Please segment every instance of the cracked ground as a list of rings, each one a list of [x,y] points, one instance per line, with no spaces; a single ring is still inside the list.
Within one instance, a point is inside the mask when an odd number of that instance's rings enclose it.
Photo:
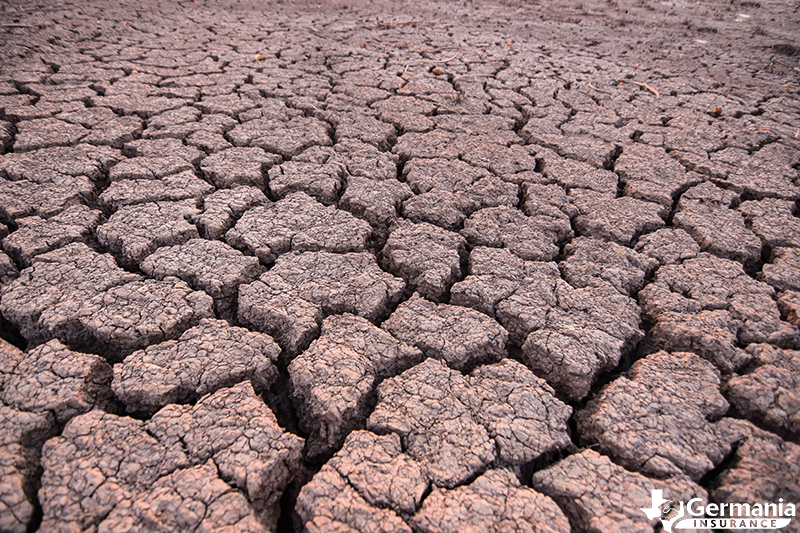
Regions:
[[[574,0],[553,4],[509,0],[462,2],[218,2],[37,2],[14,0],[0,8],[0,532],[268,531],[289,532],[658,532],[662,525],[642,512],[656,488],[672,501],[800,503],[800,10],[798,2]],[[785,531],[800,532],[797,519]]]

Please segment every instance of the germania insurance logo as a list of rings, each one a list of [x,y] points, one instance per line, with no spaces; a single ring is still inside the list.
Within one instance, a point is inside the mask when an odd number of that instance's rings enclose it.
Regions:
[[[651,507],[641,509],[650,521],[659,517],[665,532],[670,533],[674,530],[688,529],[711,530],[746,530],[750,529],[767,530],[776,530],[787,526],[795,516],[796,510],[795,503],[786,503],[780,498],[777,503],[727,503],[703,505],[703,498],[694,498],[686,502],[676,502],[664,499],[662,489],[653,489],[651,493]]]

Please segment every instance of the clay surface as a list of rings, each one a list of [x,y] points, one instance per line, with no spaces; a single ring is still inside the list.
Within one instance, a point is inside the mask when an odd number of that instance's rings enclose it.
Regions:
[[[750,1],[563,0],[390,1],[386,0],[129,2],[16,0],[0,4],[0,531],[366,533],[655,533],[669,529],[651,506],[653,489],[675,504],[696,497],[711,503],[800,502],[800,206],[800,22],[796,0]],[[800,533],[800,518],[783,530]]]

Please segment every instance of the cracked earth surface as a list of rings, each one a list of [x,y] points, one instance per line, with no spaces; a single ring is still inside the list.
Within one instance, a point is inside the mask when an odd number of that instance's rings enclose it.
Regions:
[[[552,5],[511,0],[463,2],[230,2],[16,2],[0,7],[0,532],[242,531],[265,532],[659,532],[661,525],[641,512],[657,488],[670,500],[725,502],[800,502],[800,10],[798,2],[573,0]]]

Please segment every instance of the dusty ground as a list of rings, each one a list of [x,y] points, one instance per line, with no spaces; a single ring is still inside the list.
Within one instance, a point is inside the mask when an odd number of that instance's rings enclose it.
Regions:
[[[649,532],[663,527],[640,510],[650,506],[652,488],[677,501],[800,503],[800,217],[800,2],[410,2],[193,2],[117,4],[95,1],[0,3],[0,531],[415,531]]]

